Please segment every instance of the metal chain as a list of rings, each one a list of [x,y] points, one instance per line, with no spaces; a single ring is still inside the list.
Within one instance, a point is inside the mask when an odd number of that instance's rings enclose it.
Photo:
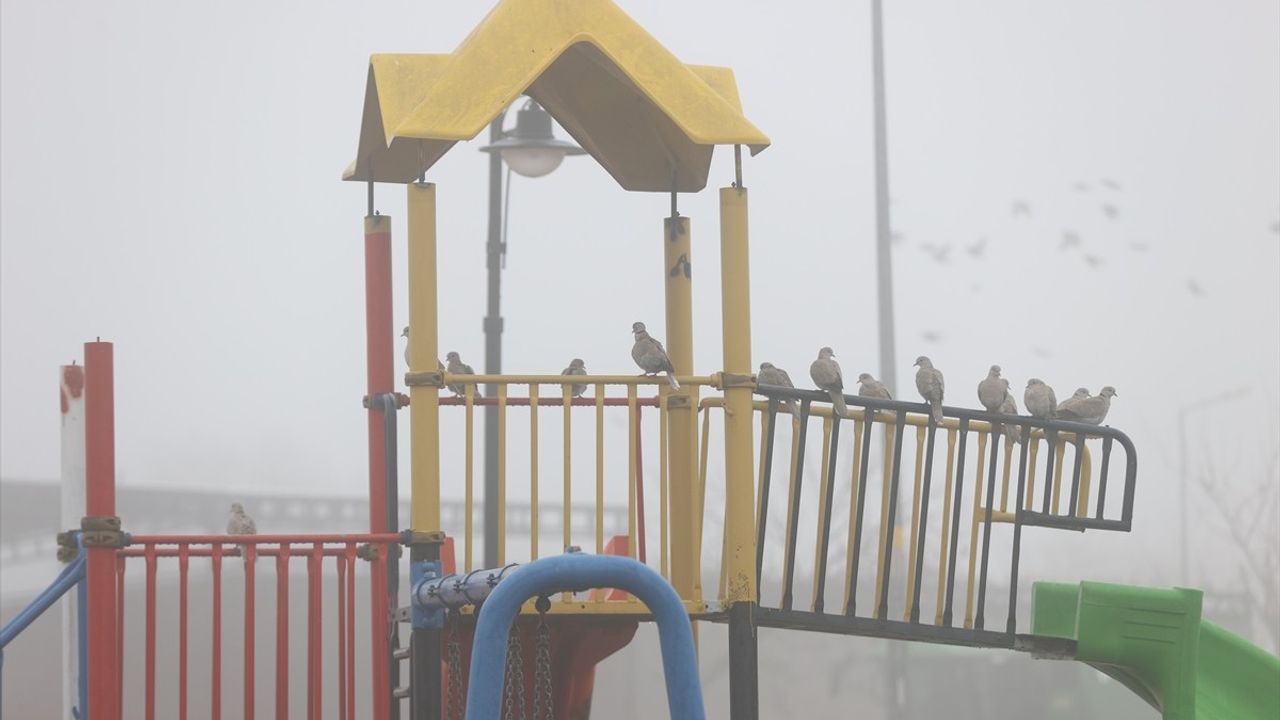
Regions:
[[[546,615],[550,608],[550,601],[545,595],[537,599],[535,607],[540,615],[535,635],[535,668],[533,720],[545,719],[554,720],[550,629],[546,622]]]
[[[462,691],[462,677],[461,646],[458,637],[457,626],[461,619],[460,615],[452,612],[446,621],[449,627],[446,646],[447,668],[448,677],[446,691],[446,720],[461,720],[464,714],[465,704]]]
[[[526,720],[525,682],[523,668],[523,654],[518,625],[514,623],[509,632],[504,690],[504,703],[505,709],[504,720]]]

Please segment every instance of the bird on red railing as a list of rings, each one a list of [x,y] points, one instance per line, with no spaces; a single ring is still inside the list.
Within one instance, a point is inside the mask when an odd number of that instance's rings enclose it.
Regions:
[[[1024,392],[1024,403],[1029,413],[1036,418],[1048,419],[1053,417],[1057,409],[1056,395],[1052,388],[1037,378],[1030,378]]]
[[[1111,398],[1118,395],[1112,386],[1105,386],[1098,395],[1079,400],[1068,407],[1059,407],[1056,417],[1060,419],[1096,425],[1100,424],[1105,418],[1109,410]]]
[[[444,371],[454,375],[475,375],[474,371],[472,367],[462,362],[459,353],[455,351],[452,351],[447,354],[446,358],[447,364]],[[448,386],[449,390],[460,396],[465,394],[465,385],[461,384],[452,384]],[[478,386],[474,391],[475,397],[481,397]]]
[[[793,382],[786,371],[768,362],[762,362],[757,377],[757,386],[765,385],[788,388],[794,388]],[[800,417],[799,410],[795,403],[792,399],[782,399],[779,404],[783,409],[797,418]]]
[[[674,375],[674,368],[661,342],[649,335],[643,322],[635,322],[632,329],[635,340],[632,350],[633,359],[646,375],[655,375],[661,372],[666,372],[666,376],[672,389],[679,390],[680,386]]]
[[[566,368],[562,371],[561,375],[587,375],[584,361],[579,358],[574,358]],[[571,386],[571,396],[576,398],[583,395],[587,386],[585,383],[573,383]]]
[[[930,359],[926,356],[919,356],[914,364],[918,369],[916,376],[916,384],[919,394],[931,405],[931,415],[935,424],[940,424],[943,419],[942,401],[944,394],[944,379],[942,373],[934,367]]]
[[[837,417],[847,417],[847,409],[843,396],[843,384],[841,368],[836,360],[832,348],[823,346],[819,351],[818,358],[811,363],[810,370],[811,379],[819,389],[827,391],[831,397],[834,411]]]
[[[241,503],[236,502],[231,504],[230,509],[230,517],[228,520],[226,528],[226,534],[231,535],[257,535],[256,523],[251,517],[247,515]],[[247,545],[243,544],[239,546],[243,555]]]

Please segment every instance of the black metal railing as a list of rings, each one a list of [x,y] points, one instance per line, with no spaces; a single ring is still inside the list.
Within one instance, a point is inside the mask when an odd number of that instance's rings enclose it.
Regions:
[[[761,624],[966,644],[1013,646],[1015,642],[1022,532],[1028,526],[1075,530],[1131,530],[1137,456],[1129,437],[1116,429],[1072,422],[996,414],[964,408],[945,407],[942,424],[932,422],[926,404],[845,395],[848,417],[834,417],[827,393],[761,385],[756,392],[768,401],[756,403],[763,420],[757,535],[757,575],[761,587]],[[786,526],[782,539],[781,578],[776,577],[764,560],[779,544],[770,532],[769,515],[781,404],[788,399],[799,405],[792,422],[792,448],[786,490]],[[827,612],[828,569],[834,507],[841,460],[848,460],[850,508],[842,605],[837,613]],[[1007,619],[1004,632],[986,630],[988,575],[998,562],[993,557],[993,528],[1010,525]],[[809,499],[805,471],[810,419],[816,416],[823,420],[823,453],[818,479],[817,517],[802,518],[802,502]],[[813,523],[815,539],[812,599],[808,610],[797,610],[796,569],[801,524]],[[879,541],[867,536],[867,503],[875,428],[884,427],[881,460]],[[934,622],[920,621],[929,543],[938,550]],[[908,427],[915,427],[913,492],[901,521],[898,506],[909,459],[903,456]],[[876,583],[870,613],[859,615],[859,572],[865,561],[875,559]],[[971,492],[968,576],[956,577],[966,492]],[[1118,509],[1113,488],[1108,496],[1112,452],[1117,444],[1125,451],[1123,485]],[[904,530],[906,574],[894,582],[895,541]],[[853,424],[852,451],[841,457],[841,428]],[[964,622],[956,628],[956,590],[965,585]],[[943,506],[931,524],[931,503],[941,475],[946,485],[937,502]],[[938,463],[935,445],[939,431],[946,434],[946,461]],[[764,601],[764,592],[778,592],[777,606]],[[905,593],[890,591],[905,582]],[[1037,476],[1043,476],[1043,488],[1036,489]],[[895,612],[902,612],[902,621],[890,619]],[[997,509],[996,484],[1002,485]]]

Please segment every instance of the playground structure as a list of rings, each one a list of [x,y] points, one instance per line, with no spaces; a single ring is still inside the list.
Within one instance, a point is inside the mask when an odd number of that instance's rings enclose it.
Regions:
[[[608,0],[503,0],[452,54],[374,55],[370,64],[358,154],[344,179],[368,184],[369,206],[365,219],[370,530],[363,534],[130,535],[115,510],[112,351],[110,343],[86,343],[83,367],[64,368],[63,409],[67,448],[80,436],[85,500],[82,527],[61,537],[69,568],[5,633],[5,644],[71,586],[81,589],[79,717],[187,717],[189,673],[189,574],[210,572],[210,714],[253,718],[258,709],[259,630],[271,620],[255,614],[259,567],[274,571],[274,712],[291,715],[290,615],[306,608],[306,716],[397,718],[459,717],[468,716],[588,717],[595,664],[628,643],[640,621],[660,622],[672,717],[702,717],[690,621],[728,624],[731,717],[758,717],[757,628],[768,627],[1013,650],[1091,663],[1121,680],[1169,718],[1276,717],[1280,710],[1266,683],[1280,683],[1280,661],[1200,619],[1197,591],[1036,584],[1029,628],[1019,624],[1019,576],[1023,531],[1129,531],[1133,523],[1138,454],[1126,435],[1112,428],[947,407],[936,424],[923,404],[846,396],[848,417],[835,416],[827,393],[757,385],[753,374],[748,257],[748,198],[742,147],[757,155],[770,141],[744,116],[732,70],[683,64]],[[659,378],[625,375],[454,375],[438,370],[436,186],[425,177],[456,141],[472,139],[522,94],[535,99],[625,190],[670,193],[672,210],[661,231],[667,348],[681,388]],[[719,191],[723,361],[720,370],[699,375],[693,365],[691,272],[693,222],[677,212],[678,194],[703,190],[715,145],[734,146],[735,181]],[[406,396],[396,392],[391,289],[391,219],[374,210],[374,182],[406,185],[411,358]],[[496,567],[476,562],[473,444],[476,407],[498,408],[498,474]],[[139,563],[146,577],[144,647],[135,655],[125,644],[123,577]],[[407,407],[410,424],[410,528],[397,526],[396,415]],[[539,477],[540,424],[558,414],[562,465],[558,502],[542,500],[549,478]],[[507,485],[528,477],[530,547],[507,547]],[[243,588],[241,658],[222,658],[225,573]],[[594,461],[594,524],[574,527],[575,457]],[[178,628],[157,627],[161,568],[177,565]],[[716,588],[702,588],[706,517],[722,516]],[[529,465],[511,473],[506,456],[513,412],[526,413]],[[625,498],[627,533],[606,537],[603,510],[609,497]],[[465,511],[452,525],[441,522],[442,487],[461,488]],[[223,707],[226,663],[238,664],[239,708]],[[157,708],[155,688],[160,681],[179,685],[179,708]],[[708,473],[723,462],[723,505],[709,506]],[[305,602],[291,602],[290,568],[306,568]],[[587,549],[539,559],[545,527],[563,548]],[[988,597],[988,577],[1007,572],[1008,597]],[[141,698],[125,702],[126,675],[141,672]],[[656,477],[643,466],[645,442],[658,447]],[[586,420],[595,434],[585,453],[573,430]],[[463,428],[460,448],[441,444],[446,425]],[[657,488],[657,513],[646,514],[646,479]],[[161,659],[165,642],[178,645],[172,673]],[[812,586],[796,586],[801,565],[812,564]],[[819,459],[814,464],[809,432],[821,427]],[[611,431],[608,420],[625,413],[625,435]],[[833,549],[844,555],[843,575],[832,575]],[[711,447],[712,424],[723,427],[723,448]],[[848,487],[849,507],[834,507],[840,485]],[[358,632],[369,641],[369,656],[356,655]],[[1003,431],[1012,424],[1024,440],[1011,444]],[[795,417],[778,410],[789,399],[800,408]],[[785,522],[781,534],[769,528],[779,511]],[[845,538],[832,536],[847,517]]]

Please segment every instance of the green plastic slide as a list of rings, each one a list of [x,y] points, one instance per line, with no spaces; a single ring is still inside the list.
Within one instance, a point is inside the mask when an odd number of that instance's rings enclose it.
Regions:
[[[1280,659],[1201,617],[1201,590],[1149,588],[1090,582],[1077,584],[1035,583],[1033,598],[1033,634],[1077,641],[1075,657],[1116,679],[1162,713],[1164,720],[1275,720],[1280,717]]]

